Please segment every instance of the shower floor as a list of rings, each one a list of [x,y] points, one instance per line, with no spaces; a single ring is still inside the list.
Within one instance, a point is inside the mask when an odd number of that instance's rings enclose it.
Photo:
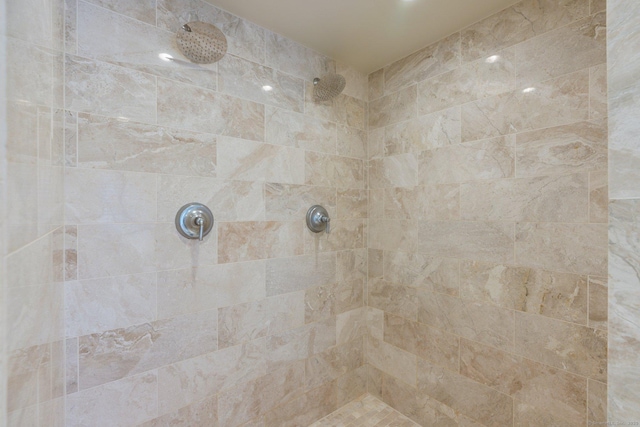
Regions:
[[[371,395],[364,395],[323,418],[308,427],[379,427],[388,426],[399,427],[421,427],[419,425],[378,399]]]

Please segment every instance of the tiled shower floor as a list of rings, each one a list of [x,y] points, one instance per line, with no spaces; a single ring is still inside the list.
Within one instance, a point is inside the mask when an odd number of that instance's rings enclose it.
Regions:
[[[421,427],[411,420],[378,399],[370,395],[365,395],[346,405],[308,427],[381,427],[385,426],[392,427]]]

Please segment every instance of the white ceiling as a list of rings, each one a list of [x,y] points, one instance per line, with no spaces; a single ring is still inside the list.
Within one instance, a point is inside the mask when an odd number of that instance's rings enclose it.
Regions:
[[[370,73],[388,64],[515,3],[513,0],[298,0],[207,0],[212,4],[285,36],[365,73]]]

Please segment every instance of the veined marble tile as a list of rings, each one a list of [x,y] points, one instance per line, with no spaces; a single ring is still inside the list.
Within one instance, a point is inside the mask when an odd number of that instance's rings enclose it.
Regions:
[[[365,306],[341,313],[336,316],[336,336],[337,344],[344,344],[365,336],[369,333],[368,318],[369,307]],[[380,340],[382,337],[378,337]]]
[[[289,221],[300,220],[305,217],[307,211],[313,204],[319,204],[326,208],[331,218],[335,218],[336,214],[336,193],[335,189],[327,187],[308,186],[272,183],[267,183],[265,186],[265,193],[266,215],[267,220],[280,221]]]
[[[369,162],[369,185],[371,189],[381,188],[404,187],[415,187],[418,183],[418,155],[413,153],[406,153],[393,156],[384,157],[380,159],[374,159]]]
[[[311,323],[293,330],[266,338],[266,354],[268,370],[271,371],[284,367],[294,365],[314,355],[322,352],[336,345],[336,318],[331,318],[319,322]]]
[[[21,39],[30,43],[50,48],[59,48],[61,40],[60,28],[55,27],[53,16],[59,12],[58,8],[61,4],[48,0],[27,0],[16,2],[8,2],[6,8],[7,16],[12,18],[6,20],[6,28],[3,28],[3,33],[9,37],[13,37]],[[31,31],[25,31],[25,28],[30,28],[33,27]]]
[[[384,327],[384,341],[397,347],[414,354],[425,360],[453,371],[458,371],[458,360],[460,340],[457,336],[448,333],[405,318],[386,313]]]
[[[606,9],[606,0],[590,0],[590,13],[593,14],[607,10]]]
[[[327,252],[288,258],[279,258],[267,260],[266,275],[267,296],[273,296],[308,289],[317,286],[330,284],[336,282],[336,254],[332,252]]]
[[[203,242],[191,239],[186,239],[177,232],[174,221],[164,223],[157,223],[154,231],[156,270],[162,270],[192,268],[196,266],[209,265],[218,263],[218,228],[214,226],[210,234],[204,238]]]
[[[603,64],[597,65],[590,69],[590,120],[598,120],[608,116],[608,102],[607,79],[607,63]]]
[[[264,350],[264,340],[260,340],[232,347],[181,361],[158,370],[158,388],[160,407],[160,414],[167,414],[205,398],[264,376],[267,372],[266,363],[262,354]]]
[[[259,63],[264,63],[265,57],[265,30],[255,24],[218,8],[203,0],[157,0],[157,26],[174,34],[184,24],[194,20],[198,20],[210,23],[216,26],[226,35],[228,47],[228,53]]]
[[[368,215],[369,219],[384,219],[385,213],[384,201],[385,193],[386,189],[376,189],[372,190],[369,190],[368,203]]]
[[[305,290],[304,300],[305,316],[305,323],[309,323],[338,315],[347,311],[362,307],[364,302],[364,279],[356,279],[351,281],[342,281]]]
[[[157,383],[157,374],[155,370],[140,375],[105,384],[101,386],[81,391],[67,396],[66,405],[66,421],[72,425],[90,425],[98,427],[124,427],[143,422],[155,418],[158,412]]]
[[[364,130],[368,122],[365,118],[366,103],[363,101],[343,93],[327,101],[315,101],[313,97],[313,85],[312,81],[308,81],[305,88],[305,114],[320,119],[333,122],[354,128]]]
[[[460,215],[460,186],[457,184],[435,184],[427,186],[419,186],[411,188],[388,188],[384,190],[384,215],[386,219],[408,219],[431,220],[452,220],[459,219]]]
[[[418,84],[418,115],[427,114],[479,99],[502,94],[516,89],[516,57],[514,47],[496,52],[489,57],[465,64],[460,67],[424,81]]]
[[[79,337],[79,379],[80,391],[123,378],[131,376],[163,366],[217,350],[218,330],[215,309],[177,317]]]
[[[581,377],[513,355],[463,339],[461,340],[460,359],[461,364],[460,371],[463,375],[511,396],[519,402],[523,402],[540,410],[549,413],[555,419],[562,420],[567,425],[582,425],[586,423],[587,407],[587,380]]]
[[[315,233],[305,228],[304,233],[304,250],[306,254],[312,254],[329,251],[339,251],[362,248],[366,247],[366,234],[365,225],[366,221],[363,219],[332,219],[330,227],[330,233]]]
[[[386,127],[384,131],[384,156],[390,156],[396,154],[415,152],[447,146],[461,142],[461,133],[460,110],[459,106],[450,109],[419,117],[406,122],[403,122]]]
[[[11,412],[26,408],[59,396],[53,394],[56,388],[61,387],[64,378],[51,377],[57,367],[56,364],[62,362],[53,351],[56,345],[47,343],[12,351],[7,356],[7,381],[8,399],[6,404],[7,411]]]
[[[184,57],[175,42],[175,33],[155,27],[155,1],[145,0],[134,4],[141,6],[145,3],[153,3],[151,25],[84,2],[78,2],[78,24],[77,37],[78,55],[119,65],[127,68],[192,84],[214,90],[217,88],[218,64],[193,64]],[[169,55],[176,60],[162,60],[160,54]],[[114,2],[114,0],[93,0],[94,3]],[[126,8],[126,0],[115,0]]]
[[[513,399],[506,395],[486,386],[473,381],[468,378],[418,358],[418,391],[425,394],[459,412],[479,421],[483,424],[494,426],[511,426],[513,422]]]
[[[359,129],[342,126],[338,126],[337,133],[337,152],[339,156],[351,157],[366,160],[367,158],[367,133],[364,131]]]
[[[236,221],[246,221],[263,220],[265,216],[264,208],[263,183],[259,182],[223,180],[203,177],[189,177],[170,175],[161,175],[159,179],[158,194],[158,217],[159,221],[169,222],[174,220],[176,214],[181,207],[188,203],[196,201],[209,207],[214,215],[215,222]]]
[[[396,91],[434,76],[458,67],[460,63],[460,33],[455,33],[404,58],[384,68],[384,91],[385,95]]]
[[[400,349],[384,341],[380,341],[374,338],[369,337],[366,341],[366,349],[365,353],[367,362],[382,371],[410,385],[416,385],[416,364],[418,359],[415,355]]]
[[[138,2],[132,3],[126,0],[87,0],[90,2],[118,13],[147,23],[153,25],[156,23],[156,5],[154,0],[145,0]]]
[[[529,132],[516,134],[516,153],[517,169],[516,173],[518,177],[572,173],[581,171],[604,170],[607,166],[607,124],[603,121],[596,122],[582,122]]]
[[[302,291],[283,295],[279,295],[256,301],[227,307],[223,307],[218,310],[219,340],[219,348],[226,348],[256,339],[285,332],[305,324],[305,295]]]
[[[218,224],[218,245],[220,249],[218,256],[219,263],[226,263],[271,258],[278,258],[302,255],[304,251],[303,226],[302,222],[283,222],[269,221],[267,222],[226,222]]]
[[[359,248],[357,249],[341,251],[337,252],[337,281],[350,281],[360,279],[365,279],[367,276],[367,266],[368,262],[367,257],[368,248]]]
[[[324,384],[297,397],[279,406],[275,407],[264,416],[264,427],[282,427],[307,426],[331,413],[337,409],[339,405],[337,398],[337,380],[335,380]]]
[[[77,55],[77,0],[64,0],[64,49],[66,53]]]
[[[78,338],[72,338],[70,339],[66,339],[65,352],[65,390],[66,394],[70,394],[78,392]]]
[[[265,64],[284,72],[304,79],[309,82],[312,82],[314,78],[319,77],[329,72],[335,72],[336,68],[335,61],[304,46],[280,35],[272,32],[267,32],[266,37],[266,59]]]
[[[41,238],[33,241],[29,244],[7,255],[6,262],[6,282],[8,288],[13,288],[38,285],[45,285],[53,282],[57,274],[56,270],[63,266],[57,264],[52,254],[57,250],[62,249],[61,244],[54,240],[53,233],[49,233]]]
[[[605,13],[599,13],[566,26],[554,30],[529,40],[516,46],[516,61],[518,65],[517,76],[517,87],[528,87],[542,81],[606,62],[606,18]]]
[[[264,181],[291,184],[303,184],[305,180],[305,154],[309,154],[301,149],[267,144],[233,138],[221,137],[218,141],[217,147],[218,159],[218,169],[217,174],[219,178],[247,181]]]
[[[338,62],[336,65],[336,72],[344,76],[346,81],[346,85],[343,92],[347,95],[363,101],[368,101],[368,76],[365,74],[346,64]]]
[[[64,167],[77,167],[78,157],[78,114],[75,112],[64,110]]]
[[[608,171],[600,171],[598,172],[591,172],[589,175],[589,210],[590,222],[608,223],[608,205],[609,201],[608,192]]]
[[[305,361],[305,385],[307,389],[312,389],[334,380],[341,376],[362,366],[364,362],[363,345],[362,339],[358,339],[344,344],[340,344],[325,351],[314,355]]]
[[[384,68],[383,68],[369,74],[368,79],[368,101],[372,101],[384,95]]]
[[[169,126],[201,132],[206,132],[251,140],[260,141],[264,140],[264,105],[259,104],[200,88],[159,78],[158,83],[158,122]]]
[[[368,283],[367,301],[368,306],[415,321],[417,318],[418,304],[416,294],[416,289],[403,284],[394,283],[378,278],[370,279]]]
[[[589,315],[588,326],[594,328],[605,330],[608,330],[608,278],[601,278],[590,276],[589,279]]]
[[[607,422],[607,385],[600,382],[589,379],[588,382],[588,422],[593,424]]]
[[[217,396],[212,396],[187,406],[181,408],[173,412],[154,419],[139,426],[143,427],[161,427],[169,425],[175,427],[217,427]]]
[[[151,174],[74,168],[67,168],[65,175],[65,221],[70,224],[110,223],[128,223],[151,222],[156,219],[156,176]]]
[[[76,337],[118,328],[124,328],[137,324],[151,322],[156,319],[156,307],[157,303],[156,288],[157,287],[155,273],[133,275],[80,281],[72,281],[64,283],[65,307],[65,328],[67,337]]]
[[[470,141],[560,125],[588,119],[589,113],[589,71],[585,69],[575,73],[563,76],[511,92],[473,102],[462,106],[462,141]]]
[[[156,99],[157,84],[155,77],[144,73],[99,61],[67,55],[65,66],[66,85],[65,94],[65,108],[76,111],[92,113],[112,117],[151,123],[156,123]]]
[[[461,277],[460,296],[466,299],[491,302],[501,307],[542,315],[585,325],[587,324],[588,291],[587,286],[587,277],[573,274],[551,272],[524,267],[473,261],[462,261],[460,270]]]
[[[428,186],[438,182],[438,184],[513,177],[515,173],[515,136],[506,136],[472,143],[460,144],[421,152],[418,162],[418,181],[421,185]]]
[[[587,16],[589,12],[589,0],[575,0],[559,2],[555,0],[524,0],[508,8],[464,29],[461,33],[462,45],[462,57],[464,61],[472,60],[485,56],[492,55],[497,51],[505,47],[513,45],[551,30],[560,27]]]
[[[288,146],[332,154],[336,154],[336,125],[328,121],[316,118],[284,109],[266,106],[266,137],[265,141],[270,144]]]
[[[512,221],[541,222],[587,222],[589,218],[589,184],[588,173],[579,174],[504,180],[465,183],[460,186],[460,212],[462,220],[475,221]]]
[[[414,85],[406,88],[370,102],[369,103],[369,115],[368,126],[372,129],[386,126],[403,121],[415,118],[417,115],[417,86]]]
[[[418,252],[435,257],[460,258],[497,262],[513,262],[514,252],[514,228],[512,223],[498,222],[473,222],[423,221],[418,224]]]
[[[523,265],[550,270],[582,274],[590,274],[600,276],[606,275],[607,269],[607,229],[606,224],[570,224],[520,223],[516,224],[515,253],[517,263]]]
[[[387,251],[384,256],[383,264],[385,280],[395,283],[436,292],[448,294],[454,296],[458,296],[459,292],[460,276],[460,271],[459,261],[454,259],[431,257],[419,253],[403,252],[395,252]]]
[[[418,225],[417,221],[403,220],[387,220],[373,219],[369,221],[369,237],[368,235],[369,248],[389,251],[393,251],[397,250],[409,252],[415,252],[418,246]]]
[[[241,263],[223,264],[211,266],[199,266],[188,269],[158,272],[158,318],[169,318],[173,316],[234,305],[259,300],[266,296],[265,282],[264,261],[253,261]]]
[[[564,322],[540,316],[516,312],[515,352],[530,359],[574,373],[604,382],[607,380],[607,332]]]
[[[25,41],[8,37],[6,41],[6,55],[8,60],[6,64],[6,77],[8,82],[6,95],[9,100],[18,101],[22,103],[26,102],[34,104],[52,106],[54,101],[52,88],[57,84],[53,71],[55,63],[61,61],[62,57],[60,53]],[[13,17],[7,20],[12,21]]]
[[[350,189],[342,190],[344,189],[337,189],[337,205],[336,210],[337,214],[337,218],[349,219],[360,218],[367,218],[367,203],[368,199],[366,190]]]
[[[365,185],[365,173],[363,160],[346,157],[318,153],[308,151],[305,154],[305,184],[309,185],[330,187],[347,188],[364,189]]]
[[[428,325],[465,338],[507,351],[513,351],[514,345],[514,311],[502,308],[490,303],[466,300],[442,294],[418,290],[418,322]]]
[[[281,108],[302,113],[304,104],[304,80],[282,73],[270,68],[230,55],[225,55],[218,63],[219,74],[218,79],[219,91],[230,95]],[[264,90],[264,86],[269,86],[273,89],[268,91]]]
[[[6,167],[7,179],[6,201],[7,205],[13,207],[6,212],[7,230],[7,251],[11,252],[22,249],[26,245],[30,245],[38,236],[38,228],[39,224],[33,219],[24,217],[24,212],[29,212],[38,213],[39,180],[37,164],[29,164],[15,163],[9,162]],[[8,265],[9,270],[12,267]]]

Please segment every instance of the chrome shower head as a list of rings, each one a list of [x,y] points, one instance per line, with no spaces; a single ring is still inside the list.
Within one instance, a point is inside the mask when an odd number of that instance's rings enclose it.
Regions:
[[[342,75],[329,73],[331,74],[326,74],[320,78],[316,78],[313,80],[314,86],[314,101],[324,101],[329,100],[339,95],[344,89],[346,85],[346,80]]]
[[[225,36],[222,31],[215,26],[206,22],[196,21],[192,21],[182,26],[177,34],[177,44],[184,55],[193,62],[199,64],[209,64],[220,60],[225,54],[227,50],[227,41]]]

